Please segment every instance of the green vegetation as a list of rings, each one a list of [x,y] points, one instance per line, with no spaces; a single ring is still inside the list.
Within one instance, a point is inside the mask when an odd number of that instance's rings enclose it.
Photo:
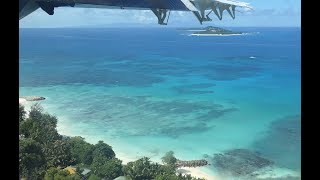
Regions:
[[[149,158],[145,157],[129,163],[126,165],[122,165],[122,161],[116,158],[116,155],[111,146],[101,141],[94,145],[87,142],[81,137],[64,137],[58,134],[56,129],[57,123],[57,118],[47,113],[44,113],[42,108],[36,104],[31,109],[27,118],[23,105],[19,105],[19,173],[20,179],[28,179],[36,180],[40,179],[51,180],[100,180],[102,179],[111,180],[124,175],[127,179],[136,180],[147,180],[151,179],[160,180],[200,180],[190,176],[186,176],[176,173],[176,168],[175,164],[176,160],[172,151],[166,153],[162,159],[165,165],[151,162]],[[83,168],[87,168],[91,170],[87,175],[82,175]],[[76,169],[68,166],[78,167]]]
[[[94,146],[93,157],[97,158],[104,157],[105,157],[109,159],[115,158],[115,154],[113,150],[112,151],[112,147],[107,144],[106,144],[102,141],[100,141]]]
[[[27,139],[23,139],[19,140],[19,173],[21,177],[29,177],[29,179],[37,179],[38,176],[42,176],[40,175],[43,174],[44,170],[45,160],[42,150],[41,144],[32,139],[28,138]]]
[[[162,158],[161,157],[163,163],[166,164],[170,165],[174,165],[175,164],[177,160],[174,156],[174,152],[172,151],[167,152]]]
[[[149,180],[153,179],[158,180],[205,180],[203,179],[196,178],[189,176],[191,175],[185,175],[179,174],[177,175],[175,166],[173,165],[161,165],[157,163],[152,163],[147,156],[132,162],[130,162],[126,165],[124,165],[123,170],[125,176],[132,180],[144,180],[148,179]],[[173,153],[169,153],[172,154],[173,156]]]
[[[151,162],[148,157],[144,157],[142,158],[137,160],[133,162],[129,162],[128,164],[124,166],[123,171],[126,176],[133,180],[152,179],[153,179],[158,175],[166,173],[166,172],[162,170],[161,165],[154,163]],[[174,168],[171,172],[169,171],[170,174],[174,173],[174,171],[175,173]]]
[[[121,161],[115,158],[115,154],[112,147],[102,141],[100,141],[95,145],[85,142],[84,138],[80,137],[73,137],[63,138],[63,136],[59,135],[56,129],[57,123],[57,118],[49,114],[43,112],[43,109],[38,104],[32,106],[28,117],[25,117],[26,113],[23,106],[19,105],[19,175],[21,178],[32,179],[50,179],[54,180],[63,179],[81,179],[80,177],[85,178],[81,173],[81,169],[76,170],[78,174],[71,174],[63,169],[70,165],[82,167],[89,167],[90,169],[94,169],[91,179],[96,176],[100,178],[112,179],[122,175],[122,166]]]
[[[94,158],[93,162],[91,166],[93,173],[97,175],[99,177],[104,177],[107,179],[114,179],[122,175],[123,175],[122,168],[122,161],[118,159],[114,158],[112,159],[108,159],[104,157],[100,158]]]
[[[74,158],[71,155],[71,148],[70,144],[67,143],[69,142],[62,140],[57,140],[53,142],[43,146],[43,150],[47,164],[47,167],[60,167],[64,168],[68,166],[68,165],[72,165],[75,164]]]
[[[82,178],[77,174],[70,174],[68,171],[64,170],[60,170],[62,169],[51,167],[53,168],[49,168],[46,172],[45,177],[44,175],[44,180],[79,180]]]
[[[26,113],[24,109],[24,108],[20,103],[19,106],[19,125],[25,118]]]
[[[75,158],[75,163],[78,164],[88,165],[88,166],[92,163],[93,157],[92,152],[93,154],[94,146],[92,144],[85,142],[84,138],[83,138],[79,136],[75,136],[77,137],[72,137],[68,139],[68,141],[71,147],[71,156]]]
[[[19,131],[20,129],[20,134],[24,135],[25,138],[30,138],[41,144],[48,144],[52,143],[56,140],[58,140],[61,138],[56,129],[57,121],[56,117],[50,115],[42,112],[43,110],[40,106],[36,104],[36,105],[32,106],[31,110],[29,114],[29,117],[22,122],[21,121]]]
[[[100,178],[96,175],[95,174],[91,174],[88,179],[89,180],[101,180],[101,178]]]

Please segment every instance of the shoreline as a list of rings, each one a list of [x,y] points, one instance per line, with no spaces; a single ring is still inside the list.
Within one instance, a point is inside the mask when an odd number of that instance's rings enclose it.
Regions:
[[[201,170],[203,167],[192,167],[194,168],[188,167],[181,167],[177,168],[177,172],[179,172],[183,174],[189,174],[194,177],[199,178],[204,178],[207,180],[217,180],[217,178]],[[133,158],[128,156],[127,154],[118,151],[114,153],[116,153],[116,157],[122,161],[122,164],[126,164],[129,162],[136,160],[140,158]],[[24,106],[26,113],[26,117],[28,117],[31,105],[35,103],[35,101],[27,101],[25,98],[19,97],[19,103]],[[162,164],[162,162],[158,160],[152,160],[152,162]],[[65,135],[60,133],[62,132],[58,132],[59,134],[63,135]]]
[[[189,174],[194,177],[199,178],[205,178],[207,180],[218,180],[218,178],[205,172],[205,171],[201,169],[205,167],[204,166],[202,167],[182,167],[177,169],[177,172],[179,172],[186,175]]]
[[[177,168],[177,172],[178,172],[185,175],[189,174],[194,177],[199,178],[204,178],[207,180],[219,180],[218,178],[214,176],[209,174],[202,169],[207,167],[206,166],[202,166],[200,167],[181,167]],[[129,157],[129,156],[125,154],[120,152],[116,152],[116,157],[121,160],[123,165],[127,164],[129,162],[134,161],[140,158],[135,158]],[[149,159],[153,162],[156,163],[163,164],[161,161],[152,159],[153,160]]]
[[[209,173],[208,166],[202,166],[200,167],[181,167],[177,168],[177,172],[181,173],[185,175],[189,174],[194,177],[199,178],[204,178],[207,180],[219,180],[224,178],[214,175],[216,174]],[[271,170],[264,172],[263,172],[256,178],[258,179],[277,178],[288,177],[288,176],[295,177],[300,177],[300,174],[291,170],[288,169],[276,167],[275,169],[271,168]],[[116,157],[122,161],[122,164],[126,164],[129,162],[134,161],[139,159],[140,157],[135,156],[131,156],[128,154],[121,152],[121,150],[117,149],[116,153]],[[27,101],[26,99],[19,97],[19,103],[25,107],[26,115],[27,118],[28,116],[30,111],[31,106],[37,102],[33,101]],[[149,156],[145,157],[149,157],[152,162],[156,163],[163,164],[160,159],[155,159]],[[59,134],[63,135],[65,134],[60,131],[58,131]],[[57,124],[57,130],[59,129]],[[59,117],[58,120],[59,122]]]
[[[26,99],[19,97],[19,104],[23,105],[24,106],[28,103]]]

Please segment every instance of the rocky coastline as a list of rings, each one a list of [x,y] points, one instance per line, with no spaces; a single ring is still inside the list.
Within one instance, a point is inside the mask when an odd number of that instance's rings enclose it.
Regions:
[[[40,96],[21,96],[18,98],[25,99],[27,101],[35,101],[44,100],[47,98]]]
[[[209,165],[208,161],[203,159],[199,160],[190,160],[188,161],[178,160],[178,158],[175,164],[178,167],[198,167],[202,166]]]

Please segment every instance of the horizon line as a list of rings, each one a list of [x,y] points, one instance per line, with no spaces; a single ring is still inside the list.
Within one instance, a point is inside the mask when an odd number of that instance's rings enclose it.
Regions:
[[[119,26],[99,26],[101,27],[95,26],[69,26],[51,27],[19,27],[19,29],[57,29],[62,28],[66,29],[71,28],[69,29],[76,28],[81,28],[86,29],[93,28],[97,29],[99,28],[103,29],[110,28],[184,28],[189,27],[187,28],[194,27],[200,28],[202,27],[204,28],[209,26],[218,27],[225,27],[244,28],[301,28],[301,26],[221,26],[209,25],[207,26],[164,26],[166,27],[158,26]]]

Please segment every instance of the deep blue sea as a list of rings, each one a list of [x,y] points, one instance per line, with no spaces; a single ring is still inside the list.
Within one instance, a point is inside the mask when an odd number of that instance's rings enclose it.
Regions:
[[[301,162],[300,148],[301,144],[301,39],[301,28],[228,28],[234,30],[246,32],[249,34],[237,36],[214,36],[206,37],[190,36],[191,32],[172,28],[161,27],[157,28],[120,28],[20,29],[19,64],[19,96],[36,95],[47,97],[41,104],[45,110],[57,116],[59,133],[72,136],[81,136],[92,143],[102,140],[111,145],[121,160],[134,160],[143,156],[147,156],[158,162],[165,152],[172,150],[178,159],[186,160],[207,158],[212,164],[201,168],[202,171],[221,179],[242,179],[239,177],[230,175],[227,167],[218,167],[214,160],[215,154],[240,149],[254,153],[258,156],[273,162],[272,167],[257,170],[255,179],[270,177],[300,176]],[[244,155],[250,156],[250,152]]]

